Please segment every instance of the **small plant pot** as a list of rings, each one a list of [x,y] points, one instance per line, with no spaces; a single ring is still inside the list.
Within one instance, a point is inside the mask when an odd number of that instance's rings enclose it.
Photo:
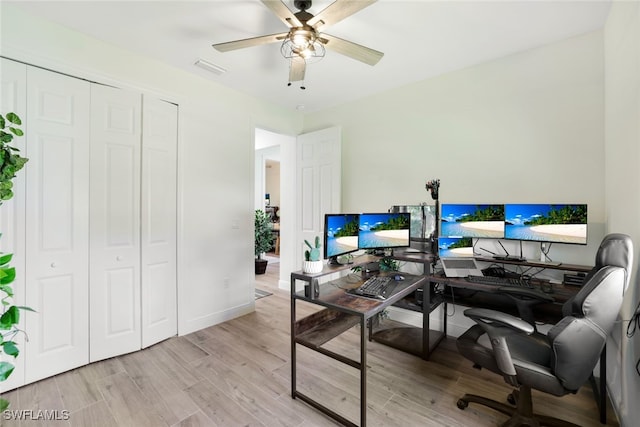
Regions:
[[[303,261],[303,272],[307,274],[313,274],[320,273],[323,269],[323,264],[322,260],[318,260],[320,261]]]
[[[268,261],[265,259],[255,259],[255,274],[265,274],[267,266]]]

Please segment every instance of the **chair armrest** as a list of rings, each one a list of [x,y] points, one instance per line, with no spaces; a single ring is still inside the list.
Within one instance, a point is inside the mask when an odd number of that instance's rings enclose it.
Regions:
[[[464,315],[470,318],[480,325],[494,323],[531,335],[534,331],[534,327],[528,323],[514,316],[501,312],[493,310],[480,308],[472,308],[464,311]]]
[[[507,337],[511,335],[525,334],[530,335],[534,332],[535,328],[530,324],[518,318],[505,313],[493,310],[478,308],[464,310],[464,315],[474,320],[487,334],[492,347],[495,360],[498,367],[503,374],[505,381],[510,384],[516,386],[517,384],[516,370],[512,360],[508,345]]]

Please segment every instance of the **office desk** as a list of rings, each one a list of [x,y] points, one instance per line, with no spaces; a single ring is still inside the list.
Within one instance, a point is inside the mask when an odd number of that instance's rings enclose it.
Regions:
[[[415,276],[403,273],[404,280],[396,282],[397,286],[393,294],[384,301],[360,297],[347,293],[346,289],[358,287],[362,282],[353,283],[342,277],[323,284],[318,284],[318,279],[329,274],[344,272],[354,266],[346,266],[325,266],[323,272],[313,275],[309,275],[298,272],[291,273],[291,366],[292,398],[298,398],[341,423],[348,426],[356,426],[356,424],[296,389],[296,346],[301,345],[359,370],[360,374],[360,426],[366,426],[366,383],[367,328],[369,321],[386,308],[413,293],[426,283],[426,276]],[[360,360],[354,360],[323,347],[325,343],[356,325],[360,325]],[[301,319],[296,319],[296,303],[299,299],[325,308]],[[418,328],[425,337],[419,341],[423,354],[428,352],[428,327]],[[296,292],[296,284],[300,280],[308,286],[306,296],[304,290]],[[374,257],[363,257],[358,260],[358,264],[379,260]],[[317,296],[313,289],[319,290]]]

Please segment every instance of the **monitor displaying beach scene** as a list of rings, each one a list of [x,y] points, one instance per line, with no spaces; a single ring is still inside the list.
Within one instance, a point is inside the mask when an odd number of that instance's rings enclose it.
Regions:
[[[349,253],[358,250],[358,214],[325,214],[324,244],[324,258],[328,259]]]
[[[504,238],[504,204],[441,204],[440,229],[440,236],[447,237],[497,238]]]
[[[474,257],[473,248],[473,242],[471,237],[438,237],[438,254],[440,258],[449,258],[470,257]]]
[[[555,242],[562,243],[587,244],[587,204],[506,204],[505,209],[505,238],[528,241]]]
[[[400,213],[376,213],[360,214],[359,219],[359,235],[358,240],[360,249],[377,249],[401,247],[408,247],[410,243],[410,213],[406,212]]]

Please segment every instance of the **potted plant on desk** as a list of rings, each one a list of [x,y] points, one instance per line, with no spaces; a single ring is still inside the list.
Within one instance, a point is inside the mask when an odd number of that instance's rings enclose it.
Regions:
[[[313,247],[308,240],[305,240],[305,244],[307,245],[309,249],[305,250],[305,259],[303,263],[303,272],[309,274],[321,273],[323,266],[322,260],[320,260],[320,240],[319,236],[315,236],[315,244]]]
[[[263,254],[272,248],[274,237],[272,231],[271,224],[268,219],[268,218],[263,210],[259,209],[255,211],[254,231],[255,243],[254,247],[255,255],[255,274],[263,274],[265,273],[268,261],[262,257]]]

